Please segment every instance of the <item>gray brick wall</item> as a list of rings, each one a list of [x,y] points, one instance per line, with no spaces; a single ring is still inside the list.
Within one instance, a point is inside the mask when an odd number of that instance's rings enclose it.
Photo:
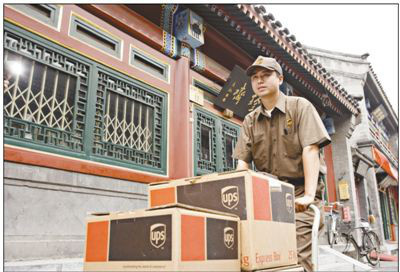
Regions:
[[[371,225],[373,229],[378,235],[382,242],[384,240],[383,227],[382,217],[379,194],[377,182],[375,169],[372,167],[368,169],[366,177],[367,185],[367,190],[368,196],[370,200],[371,208],[372,212],[375,217],[376,221],[375,223]],[[360,148],[360,149],[364,155],[370,158],[373,158],[372,149],[372,145],[371,145]]]
[[[147,208],[147,185],[145,184],[115,179],[34,166],[5,162],[4,167],[4,257],[6,261],[41,259],[74,258],[83,257],[84,252],[85,226],[85,219],[88,212],[125,211]]]
[[[332,140],[332,154],[334,166],[334,170],[336,182],[343,180],[347,181],[349,188],[350,199],[341,201],[346,207],[350,207],[350,210],[352,221],[360,221],[359,210],[360,208],[357,202],[356,193],[354,173],[353,162],[352,163],[351,143],[350,138],[352,133],[355,120],[354,116],[342,116],[341,122],[335,122],[336,132],[335,134],[331,136]],[[338,198],[339,201],[339,192],[337,192]]]

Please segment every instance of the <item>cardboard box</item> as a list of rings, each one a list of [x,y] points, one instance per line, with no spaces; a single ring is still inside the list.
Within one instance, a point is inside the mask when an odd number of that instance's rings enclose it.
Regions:
[[[90,216],[87,220],[87,229],[84,265],[84,271],[240,271],[240,253],[239,218],[235,216],[229,216],[175,207],[151,210],[143,210],[97,216]]]
[[[290,265],[292,266],[288,266],[273,268],[259,270],[256,272],[304,272],[304,268],[300,265]]]
[[[298,264],[297,263],[296,234],[294,203],[294,187],[290,184],[282,182],[272,177],[248,170],[213,174],[193,178],[177,180],[165,183],[152,183],[149,187],[150,198],[149,203],[150,207],[154,207],[173,204],[183,204],[235,214],[241,218],[241,268],[246,271]]]

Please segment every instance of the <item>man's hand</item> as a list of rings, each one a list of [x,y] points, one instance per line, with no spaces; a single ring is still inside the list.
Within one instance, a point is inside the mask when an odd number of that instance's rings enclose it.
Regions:
[[[238,162],[236,169],[237,170],[246,170],[250,168],[249,163],[248,163],[244,161],[239,159]]]
[[[303,212],[307,210],[309,205],[313,203],[314,199],[314,197],[309,196],[305,195],[305,196],[298,198],[295,199],[295,211],[298,212]]]

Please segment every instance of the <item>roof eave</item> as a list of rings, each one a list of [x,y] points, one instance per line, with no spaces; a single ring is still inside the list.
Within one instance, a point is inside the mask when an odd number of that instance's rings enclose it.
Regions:
[[[206,4],[205,6],[212,12],[217,14],[222,20],[233,29],[240,32],[247,39],[248,43],[252,43],[254,47],[258,48],[259,54],[266,54],[271,56],[277,58],[284,70],[292,75],[305,87],[322,99],[321,95],[323,92],[317,90],[321,88],[332,97],[349,112],[355,115],[360,114],[360,109],[356,100],[348,94],[340,84],[334,84],[335,80],[330,76],[329,78],[321,72],[323,67],[314,60],[302,47],[298,47],[285,33],[279,33],[279,29],[272,25],[273,22],[264,20],[255,10],[253,5],[244,4],[230,5],[216,5]],[[261,38],[260,34],[267,35]],[[297,74],[292,70],[296,68]],[[236,10],[232,9],[236,6]],[[222,34],[230,34],[228,32]]]

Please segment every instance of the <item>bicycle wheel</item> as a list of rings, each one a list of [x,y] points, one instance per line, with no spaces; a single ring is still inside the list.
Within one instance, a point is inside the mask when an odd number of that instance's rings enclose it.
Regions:
[[[342,253],[358,261],[360,260],[360,255],[359,248],[355,240],[351,237],[352,238],[345,238],[347,239],[345,248]]]
[[[367,260],[372,266],[376,266],[377,265],[379,261],[380,247],[380,241],[377,235],[377,234],[372,231],[368,231],[367,233],[364,233],[363,238],[363,245],[365,249],[367,254],[366,256]]]
[[[331,248],[333,247],[334,237],[334,233],[332,229],[333,223],[333,218],[330,216],[329,216],[326,224],[327,230],[327,234],[328,242]]]
[[[335,243],[338,244],[343,244],[347,242],[346,239],[346,237],[339,231],[338,231],[335,238]]]

